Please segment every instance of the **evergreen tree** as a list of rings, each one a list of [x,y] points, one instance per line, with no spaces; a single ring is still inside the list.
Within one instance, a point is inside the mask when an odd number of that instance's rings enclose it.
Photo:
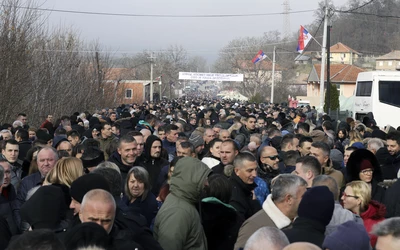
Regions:
[[[336,87],[336,86],[331,83],[329,84],[330,92],[330,110],[333,111],[339,110],[340,108],[339,93]],[[325,95],[324,110],[327,114],[329,112],[328,101],[328,97],[327,92],[326,90]]]

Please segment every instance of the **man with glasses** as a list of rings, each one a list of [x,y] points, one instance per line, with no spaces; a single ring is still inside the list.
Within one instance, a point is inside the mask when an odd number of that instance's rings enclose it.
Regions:
[[[264,180],[268,185],[269,187],[271,184],[271,180],[280,174],[279,165],[279,156],[277,151],[274,147],[268,146],[266,146],[261,149],[259,162],[260,161],[261,162],[260,166],[257,168],[257,172],[258,176]]]

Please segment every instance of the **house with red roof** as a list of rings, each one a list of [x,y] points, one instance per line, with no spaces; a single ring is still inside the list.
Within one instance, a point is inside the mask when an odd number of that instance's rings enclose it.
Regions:
[[[330,64],[330,80],[332,84],[336,85],[339,92],[339,95],[344,97],[349,98],[353,96],[356,85],[357,76],[360,72],[364,72],[365,70],[356,66],[347,64]],[[320,88],[321,68],[321,64],[314,64],[308,77],[307,82],[307,96],[298,96],[297,99],[309,100],[312,106],[319,106],[320,100]],[[327,85],[327,68],[325,68],[325,89]]]

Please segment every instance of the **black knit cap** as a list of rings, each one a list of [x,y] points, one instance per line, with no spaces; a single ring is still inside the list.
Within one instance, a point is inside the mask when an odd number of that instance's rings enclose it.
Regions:
[[[98,174],[87,174],[82,176],[77,179],[71,184],[70,193],[72,198],[78,202],[81,203],[85,194],[90,191],[96,189],[102,189],[107,191],[110,192],[110,188],[108,183],[106,179],[102,176]]]
[[[103,227],[95,223],[91,222],[86,222],[88,223],[83,223],[75,226],[67,233],[64,239],[64,244],[67,250],[74,250],[79,248],[83,248],[91,246],[95,246],[100,247],[106,249],[110,249],[110,239],[108,234]]]
[[[334,209],[334,198],[332,192],[325,186],[316,186],[318,187],[313,187],[307,190],[303,196],[298,209],[298,217],[306,218],[317,221],[321,223],[326,226],[331,221]]]
[[[89,147],[91,148],[87,148],[82,155],[81,160],[84,167],[85,168],[95,167],[101,163],[105,161],[104,152],[99,149],[100,148],[94,147]]]

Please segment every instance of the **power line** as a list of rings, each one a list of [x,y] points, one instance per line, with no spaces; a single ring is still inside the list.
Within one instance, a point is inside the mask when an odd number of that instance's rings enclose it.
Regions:
[[[112,16],[135,17],[146,17],[169,18],[217,18],[240,17],[264,16],[280,15],[288,14],[284,12],[266,13],[261,13],[239,14],[223,14],[201,15],[178,15],[156,14],[137,14],[121,13],[99,12],[84,11],[68,10],[57,9],[35,8],[23,6],[19,6],[18,8],[25,9],[45,11],[65,13],[78,14],[95,15]],[[312,9],[313,10],[302,10],[289,12],[289,14],[293,14],[310,12],[314,12],[316,10]]]
[[[335,10],[336,12],[349,14],[353,14],[369,16],[374,16],[380,18],[391,18],[400,19],[400,16],[388,15],[383,15],[370,13],[354,12],[349,12],[345,11]]]
[[[359,9],[364,7],[365,6],[370,4],[376,0],[371,0],[367,2],[366,2],[363,4],[359,6],[352,9],[350,9],[343,12],[352,12]]]

